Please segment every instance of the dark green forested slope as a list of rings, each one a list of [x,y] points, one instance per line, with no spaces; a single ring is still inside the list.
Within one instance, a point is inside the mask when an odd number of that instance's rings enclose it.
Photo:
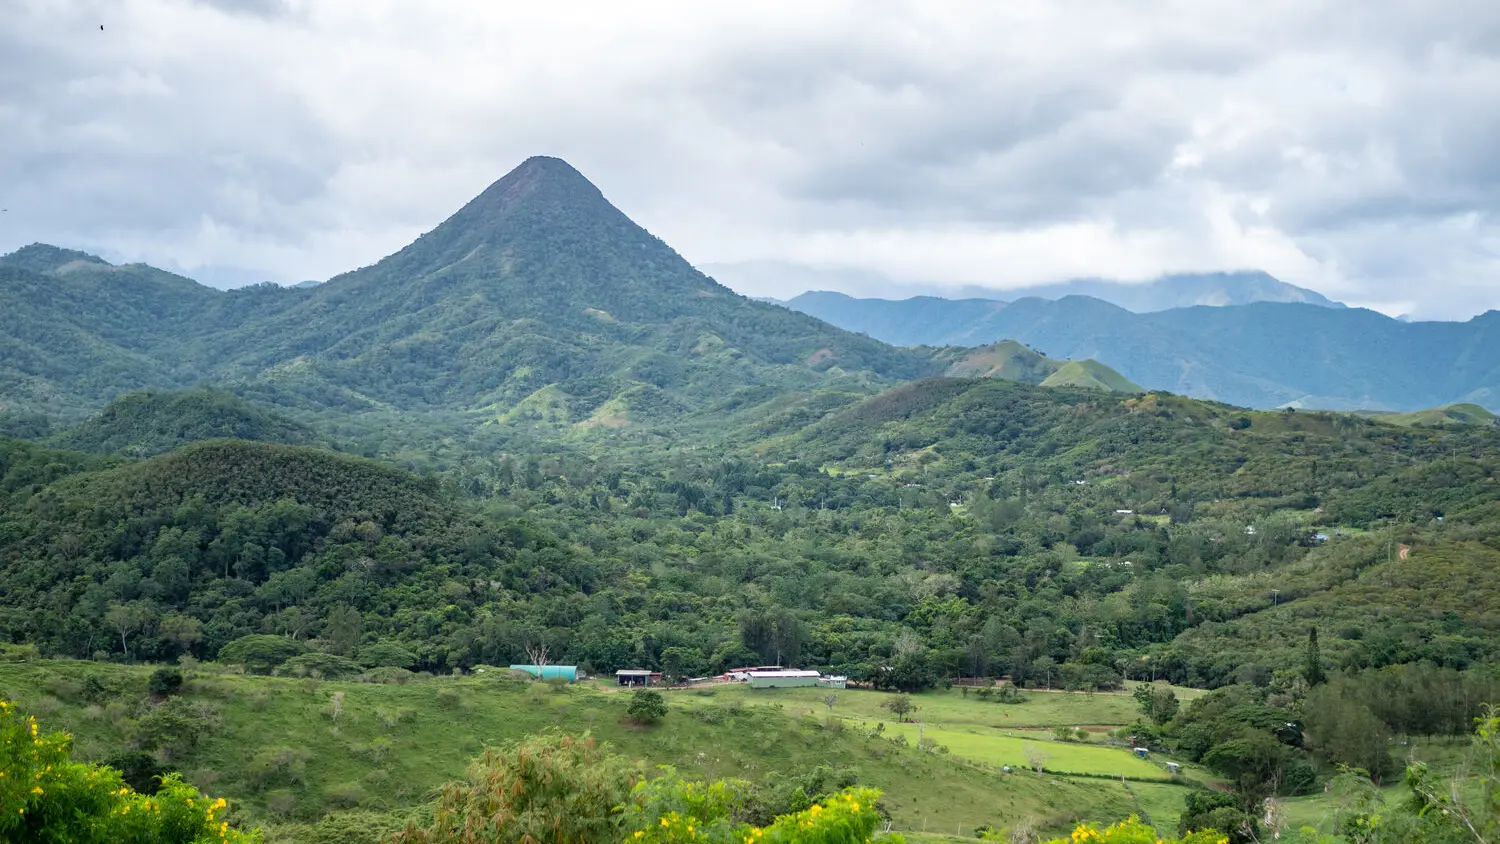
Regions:
[[[1298,660],[1293,634],[1250,653],[1178,639],[1205,624],[1241,621],[1376,588],[1387,570],[1372,565],[1382,548],[1411,544],[1411,560],[1449,567],[1427,588],[1483,589],[1485,555],[1463,551],[1496,543],[1494,471],[1500,452],[1493,429],[1411,430],[1338,415],[1251,412],[1164,395],[1129,397],[984,380],[938,379],[910,384],[844,409],[805,429],[797,422],[743,456],[682,448],[639,462],[567,452],[525,455],[476,450],[451,457],[443,476],[422,478],[378,463],[302,448],[234,441],[203,442],[157,458],[113,467],[20,444],[9,446],[36,480],[15,484],[0,524],[5,636],[63,654],[170,658],[185,651],[208,657],[234,638],[267,632],[350,656],[382,643],[400,645],[407,666],[439,669],[520,659],[528,642],[548,641],[558,658],[601,670],[641,663],[687,674],[778,657],[908,686],[955,674],[1009,674],[1020,680],[1110,685],[1151,657],[1176,680],[1219,685],[1247,670],[1282,670]],[[1452,617],[1409,617],[1388,657],[1354,657],[1355,648],[1331,644],[1331,657],[1368,666],[1428,657],[1457,668],[1496,657],[1489,616],[1457,610]],[[1383,621],[1328,611],[1331,639],[1372,633]],[[1423,649],[1438,625],[1457,645]],[[1463,598],[1451,590],[1421,605],[1448,608]]]
[[[234,394],[219,390],[200,389],[175,392],[144,392],[125,395],[113,402],[97,415],[50,438],[51,444],[70,450],[143,456],[163,453],[192,442],[229,437],[247,440],[289,443],[307,443],[315,437],[306,425],[245,401]]]

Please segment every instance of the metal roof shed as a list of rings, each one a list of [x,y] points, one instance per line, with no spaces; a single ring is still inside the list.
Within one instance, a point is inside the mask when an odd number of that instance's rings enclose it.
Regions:
[[[747,672],[747,681],[751,689],[764,688],[816,687],[820,676],[818,671],[782,670],[780,671],[755,671]]]
[[[548,665],[542,666],[518,664],[511,664],[509,669],[524,671],[540,679],[563,678],[570,682],[576,681],[578,668],[570,665]]]

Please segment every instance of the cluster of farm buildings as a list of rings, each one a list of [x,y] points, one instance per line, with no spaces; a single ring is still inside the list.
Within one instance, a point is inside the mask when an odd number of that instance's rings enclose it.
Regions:
[[[765,688],[818,687],[840,689],[846,688],[847,678],[843,676],[826,675],[810,670],[785,669],[779,666],[758,666],[731,669],[721,674],[707,677],[685,679],[679,684],[692,686],[721,683],[742,683],[753,689]],[[540,679],[561,678],[571,682],[581,679],[577,666],[513,664],[508,667],[513,670],[523,671]],[[624,669],[614,672],[618,686],[658,686],[664,684],[662,672],[645,669]]]

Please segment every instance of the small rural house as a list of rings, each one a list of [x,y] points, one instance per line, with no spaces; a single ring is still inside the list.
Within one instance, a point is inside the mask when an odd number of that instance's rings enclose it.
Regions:
[[[843,676],[823,676],[818,679],[817,684],[819,687],[836,689],[845,689],[847,684],[847,677]]]
[[[574,683],[578,678],[578,670],[576,666],[566,665],[547,665],[541,666],[535,665],[513,664],[508,667],[512,670],[523,671],[540,679],[562,678]]]
[[[662,672],[654,672],[647,669],[623,669],[615,672],[617,685],[622,687],[635,686],[649,686],[660,685],[662,680]]]

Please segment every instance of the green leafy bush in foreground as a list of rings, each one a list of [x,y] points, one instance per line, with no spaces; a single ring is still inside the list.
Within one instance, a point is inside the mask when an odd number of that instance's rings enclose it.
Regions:
[[[550,844],[625,842],[644,844],[762,844],[860,844],[871,841],[881,818],[875,807],[881,793],[871,788],[850,788],[829,796],[803,810],[782,815],[766,826],[756,826],[743,819],[750,807],[749,784],[735,779],[703,783],[683,781],[672,770],[648,780],[619,757],[605,751],[589,737],[553,736],[532,737],[503,753],[490,751],[470,769],[467,780],[447,785],[427,825],[411,824],[396,837],[397,844],[452,844],[476,842]],[[881,840],[901,844],[901,837],[892,835]]]
[[[35,718],[20,715],[9,702],[0,700],[0,840],[79,844],[250,844],[261,841],[260,834],[232,829],[224,817],[226,801],[209,799],[174,775],[164,777],[156,794],[144,795],[127,786],[119,772],[109,767],[71,761],[72,738],[63,732],[41,733]]]

